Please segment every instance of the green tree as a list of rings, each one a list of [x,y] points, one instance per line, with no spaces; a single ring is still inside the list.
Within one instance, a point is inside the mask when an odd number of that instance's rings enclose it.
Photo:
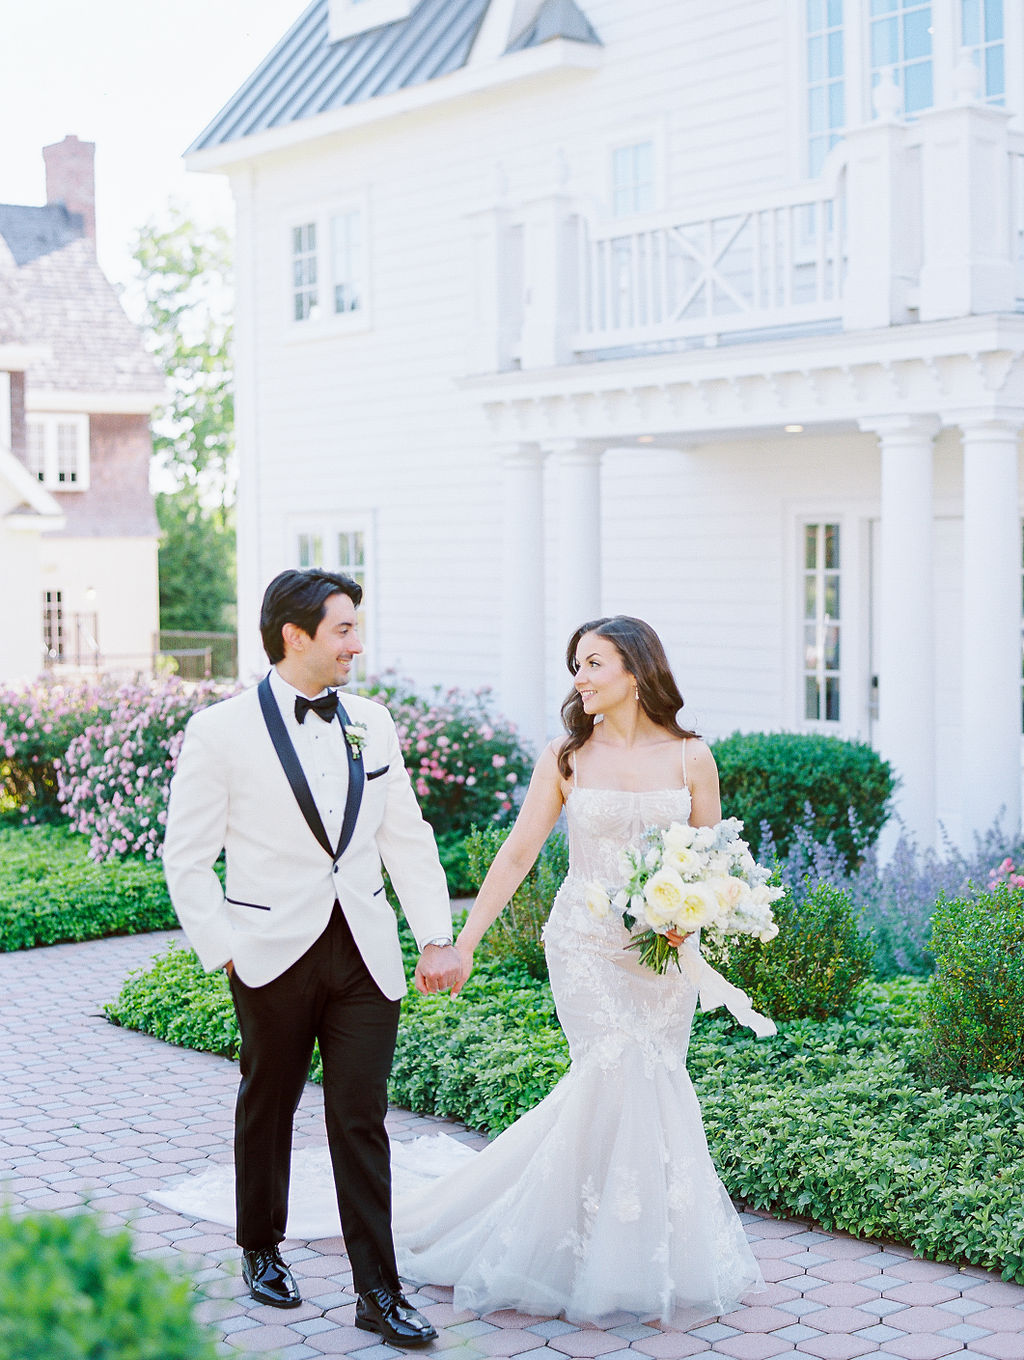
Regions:
[[[200,224],[182,204],[172,203],[161,220],[152,220],[137,233],[132,252],[138,270],[124,301],[146,332],[148,344],[166,374],[170,399],[156,414],[153,427],[158,519],[162,532],[159,555],[160,629],[218,631],[234,627],[232,615],[236,592],[233,500],[235,485],[232,343],[231,238],[223,228]]]
[[[194,487],[186,487],[174,494],[160,493],[156,497],[157,515],[162,533],[159,555],[160,626],[164,630],[224,631],[234,629],[235,536],[228,512],[216,507],[204,507]]]

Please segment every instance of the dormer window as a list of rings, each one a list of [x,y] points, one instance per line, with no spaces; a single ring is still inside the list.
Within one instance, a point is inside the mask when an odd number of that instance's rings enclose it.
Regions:
[[[53,491],[74,491],[87,489],[89,480],[89,418],[83,414],[29,413],[26,418],[27,454],[26,461],[29,468],[46,489]]]
[[[329,17],[329,34],[332,42],[347,38],[407,18],[414,8],[415,0],[330,0]]]

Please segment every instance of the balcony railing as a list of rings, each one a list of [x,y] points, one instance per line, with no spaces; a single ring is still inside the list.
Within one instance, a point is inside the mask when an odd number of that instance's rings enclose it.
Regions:
[[[583,218],[579,232],[579,279],[580,325],[571,346],[578,353],[702,337],[711,341],[730,333],[764,332],[793,325],[840,320],[846,258],[844,180],[840,174],[835,188],[825,183],[741,206],[721,209],[708,216],[663,215],[626,231],[618,224],[597,225]]]

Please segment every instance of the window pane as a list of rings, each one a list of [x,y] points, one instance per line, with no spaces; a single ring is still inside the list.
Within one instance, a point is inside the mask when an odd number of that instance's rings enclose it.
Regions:
[[[931,61],[906,66],[904,78],[905,98],[905,109],[908,114],[931,107],[933,102],[932,85],[932,72]]]
[[[1004,49],[1001,45],[986,49],[985,77],[984,94],[990,98],[1005,95]]]
[[[825,0],[807,0],[806,15],[807,31],[811,33],[819,31],[825,25]]]
[[[825,717],[827,721],[838,722],[840,717],[839,698],[839,684],[838,677],[828,676],[825,680]]]
[[[872,24],[871,39],[871,61],[874,68],[897,64],[899,55],[898,40],[898,28],[896,19],[886,19]]]
[[[1003,15],[1003,0],[985,0],[984,12],[985,16],[985,30],[984,37],[987,42],[999,41],[1004,38]]]
[[[961,23],[962,45],[973,48],[981,43],[981,15],[980,0],[962,0]]]
[[[831,626],[825,629],[824,646],[824,665],[827,670],[838,670],[839,664],[839,629],[835,626]]]
[[[904,15],[904,58],[909,59],[925,57],[931,55],[930,9],[924,9]]]
[[[837,82],[829,86],[829,101],[828,120],[830,128],[840,128],[845,124],[844,99],[844,88],[842,84]]]
[[[808,110],[809,130],[815,134],[820,133],[826,129],[826,100],[824,88],[820,86],[809,90],[808,96]]]
[[[824,608],[826,618],[833,620],[839,619],[840,615],[839,582],[838,575],[830,574],[825,577]]]
[[[870,11],[872,16],[881,15],[894,12],[898,8],[899,0],[871,0],[871,9]]]
[[[817,525],[807,525],[805,528],[805,568],[812,569],[816,566],[817,550]]]
[[[814,82],[822,80],[825,75],[825,42],[821,35],[808,39],[808,81]]]
[[[818,595],[817,586],[817,577],[813,574],[805,577],[804,600],[804,617],[811,620],[815,619],[816,615]]]
[[[828,0],[827,11],[827,22],[830,27],[834,27],[841,26],[843,22],[843,5],[842,0]]]
[[[807,675],[805,679],[805,719],[816,720],[820,717],[819,708],[819,690],[816,678]]]
[[[839,566],[839,526],[835,524],[825,525],[825,568],[836,570]]]
[[[843,35],[841,31],[836,31],[828,34],[828,74],[832,77],[837,77],[844,74]]]

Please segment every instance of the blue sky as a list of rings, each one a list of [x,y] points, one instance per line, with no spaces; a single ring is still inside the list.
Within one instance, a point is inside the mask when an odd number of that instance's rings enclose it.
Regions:
[[[223,177],[186,173],[180,154],[305,8],[308,0],[54,0],[2,0],[4,37],[0,49],[0,126],[5,130],[0,157],[0,202],[38,204],[45,200],[42,146],[71,134],[96,143],[97,227],[99,258],[109,276],[122,283],[130,271],[127,244],[132,231],[162,210],[171,196],[191,202],[200,216],[210,221],[231,221],[230,195]]]

